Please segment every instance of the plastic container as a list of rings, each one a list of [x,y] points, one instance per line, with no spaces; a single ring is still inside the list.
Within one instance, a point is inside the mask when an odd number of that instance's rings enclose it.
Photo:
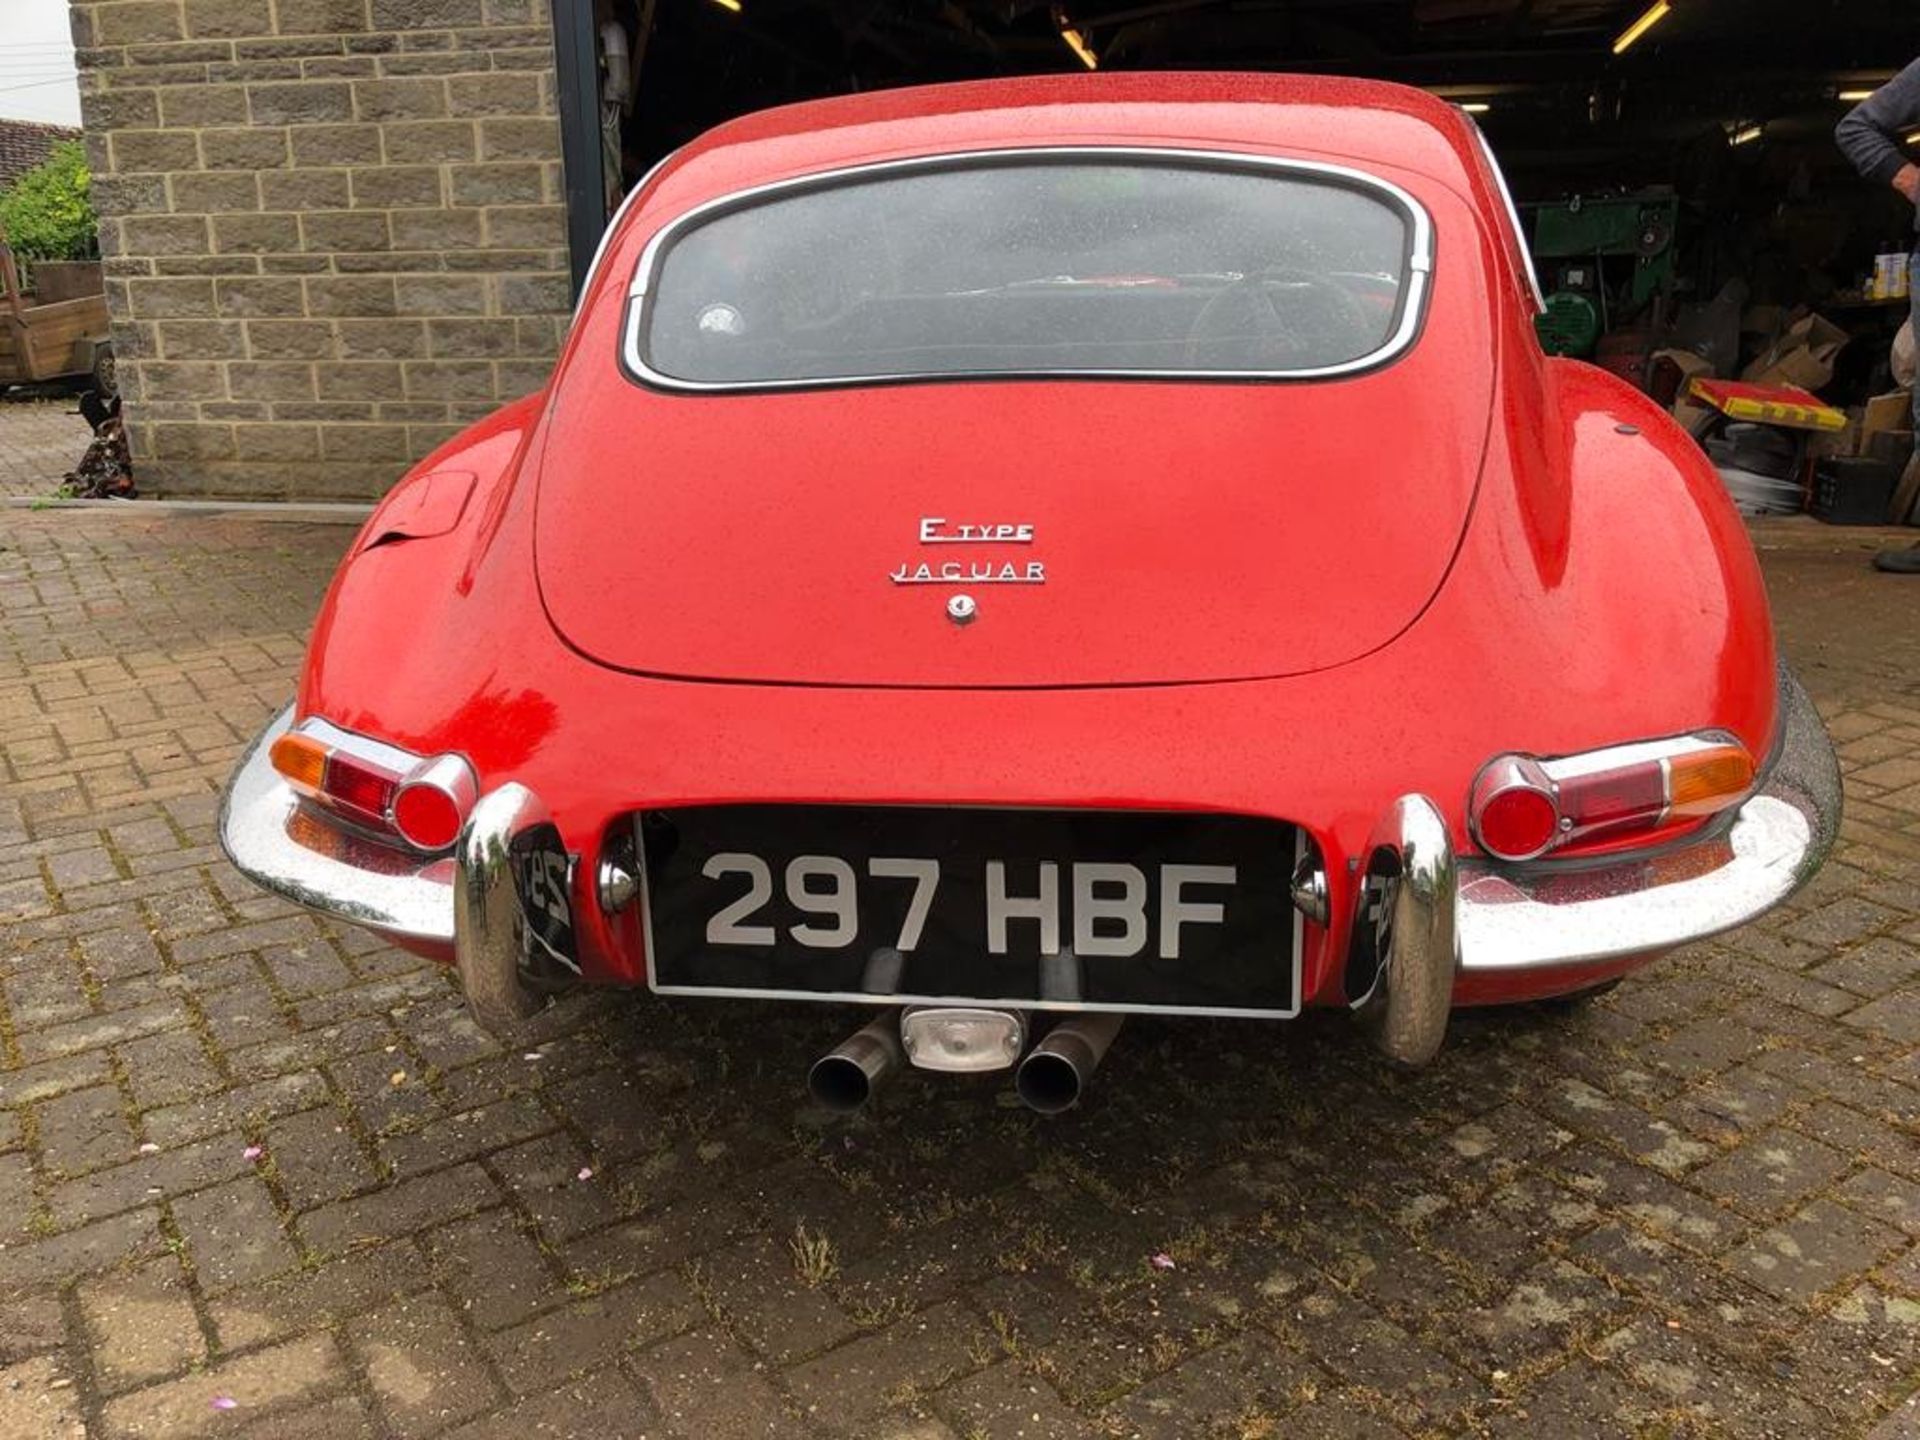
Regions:
[[[1908,253],[1904,251],[1886,251],[1876,255],[1874,272],[1869,298],[1880,300],[1907,298],[1909,294],[1909,276]]]
[[[1809,513],[1826,523],[1840,525],[1883,525],[1888,523],[1888,512],[1900,471],[1893,465],[1867,457],[1826,457],[1816,462],[1812,500],[1808,506]]]

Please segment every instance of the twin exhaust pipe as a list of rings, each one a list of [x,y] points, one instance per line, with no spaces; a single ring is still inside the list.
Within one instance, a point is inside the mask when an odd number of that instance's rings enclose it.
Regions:
[[[864,1106],[881,1083],[897,1070],[903,1058],[898,1012],[890,1011],[884,1012],[814,1064],[808,1072],[808,1088],[814,1099],[826,1108],[841,1113],[851,1113]]]
[[[1016,1091],[1028,1107],[1041,1114],[1060,1114],[1077,1104],[1123,1023],[1121,1014],[1099,1013],[1078,1016],[1059,1023],[1019,1061],[1015,1074]],[[814,1099],[826,1108],[843,1114],[859,1110],[908,1057],[902,1038],[902,1024],[912,1024],[913,1012],[885,1011],[809,1068],[808,1087]],[[1006,1012],[969,1012],[967,1017],[976,1024],[983,1014],[1004,1015],[1010,1031],[1024,1036],[1024,1021]],[[957,1069],[1004,1068],[1004,1059],[997,1064],[933,1065],[926,1068]]]

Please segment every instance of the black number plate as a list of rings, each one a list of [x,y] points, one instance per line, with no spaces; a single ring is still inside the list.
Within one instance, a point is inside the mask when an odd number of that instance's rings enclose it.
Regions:
[[[1256,817],[1171,813],[809,806],[716,806],[647,813],[641,820],[652,987],[664,992],[844,999],[961,1000],[1043,1007],[1166,1010],[1271,1016],[1298,1012],[1299,926],[1288,887],[1299,841],[1295,827]]]
[[[570,860],[556,826],[548,823],[533,826],[515,835],[508,845],[509,861],[513,868],[523,922],[522,949],[529,967],[538,972],[556,963],[575,974],[579,972],[568,885]]]

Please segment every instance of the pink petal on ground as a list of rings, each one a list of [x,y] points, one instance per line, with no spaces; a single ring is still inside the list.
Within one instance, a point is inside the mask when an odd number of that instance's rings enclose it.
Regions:
[[[243,1158],[250,1161],[258,1160],[264,1153],[263,1147],[258,1145],[250,1145],[243,1150]]]
[[[150,1154],[157,1153],[160,1148],[155,1142],[144,1142],[138,1148],[138,1153],[143,1154]]]
[[[582,1167],[578,1172],[577,1179],[582,1182],[590,1181],[593,1178],[594,1172],[591,1167]]]
[[[1156,1269],[1166,1271],[1173,1271],[1176,1267],[1174,1260],[1164,1252],[1154,1253],[1150,1260],[1150,1264]]]
[[[228,1411],[238,1408],[239,1402],[230,1396],[222,1395],[211,1398],[210,1405],[213,1410]]]

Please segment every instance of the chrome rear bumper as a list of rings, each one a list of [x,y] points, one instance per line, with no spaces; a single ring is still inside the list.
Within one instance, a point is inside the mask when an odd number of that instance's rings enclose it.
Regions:
[[[249,749],[224,794],[218,829],[220,845],[237,869],[264,888],[302,906],[390,936],[401,943],[451,953],[454,940],[454,866],[447,857],[422,860],[319,821],[303,810],[295,793],[272,767],[269,756],[273,742],[291,726],[291,706],[276,715]]]
[[[221,847],[240,872],[270,891],[307,908],[371,929],[406,945],[453,958],[471,1009],[484,1026],[501,1034],[538,1011],[546,1001],[521,983],[521,961],[527,949],[524,918],[510,856],[515,839],[550,819],[537,797],[521,785],[508,783],[480,798],[452,854],[423,861],[395,847],[355,835],[308,813],[268,760],[273,741],[290,727],[291,706],[273,719],[247,752],[224,797],[219,825]]]
[[[1838,763],[1816,710],[1784,664],[1778,679],[1783,740],[1756,793],[1737,810],[1730,825],[1654,852],[1615,859],[1497,867],[1477,858],[1454,859],[1433,803],[1420,796],[1403,797],[1389,812],[1365,855],[1347,974],[1353,1008],[1373,1025],[1380,1047],[1393,1059],[1417,1065],[1433,1057],[1444,1035],[1447,1011],[1431,998],[1460,978],[1606,969],[1735,928],[1785,901],[1817,872],[1837,838],[1842,804]]]
[[[1782,667],[1779,680],[1783,741],[1759,788],[1726,827],[1653,853],[1615,860],[1496,867],[1474,857],[1457,858],[1439,809],[1423,796],[1403,796],[1385,815],[1365,853],[1346,977],[1347,994],[1387,1055],[1413,1065],[1432,1059],[1444,1036],[1451,998],[1460,977],[1598,971],[1737,927],[1787,899],[1819,869],[1837,837],[1842,802],[1838,765],[1817,713],[1796,680]],[[221,846],[242,874],[295,903],[457,960],[470,1000],[490,1023],[507,1024],[533,1008],[516,981],[525,929],[507,855],[513,839],[546,819],[537,797],[511,783],[481,799],[453,856],[421,861],[308,816],[268,760],[271,743],[289,727],[291,709],[275,717],[247,753],[226,793],[219,824]]]
[[[1730,829],[1662,851],[1616,862],[1492,868],[1479,861],[1461,861],[1459,921],[1462,967],[1470,971],[1493,972],[1591,965],[1670,948],[1740,926],[1790,897],[1821,867],[1838,834],[1842,801],[1838,762],[1817,713],[1796,679],[1783,666],[1778,677],[1783,744],[1755,794],[1739,808]]]

